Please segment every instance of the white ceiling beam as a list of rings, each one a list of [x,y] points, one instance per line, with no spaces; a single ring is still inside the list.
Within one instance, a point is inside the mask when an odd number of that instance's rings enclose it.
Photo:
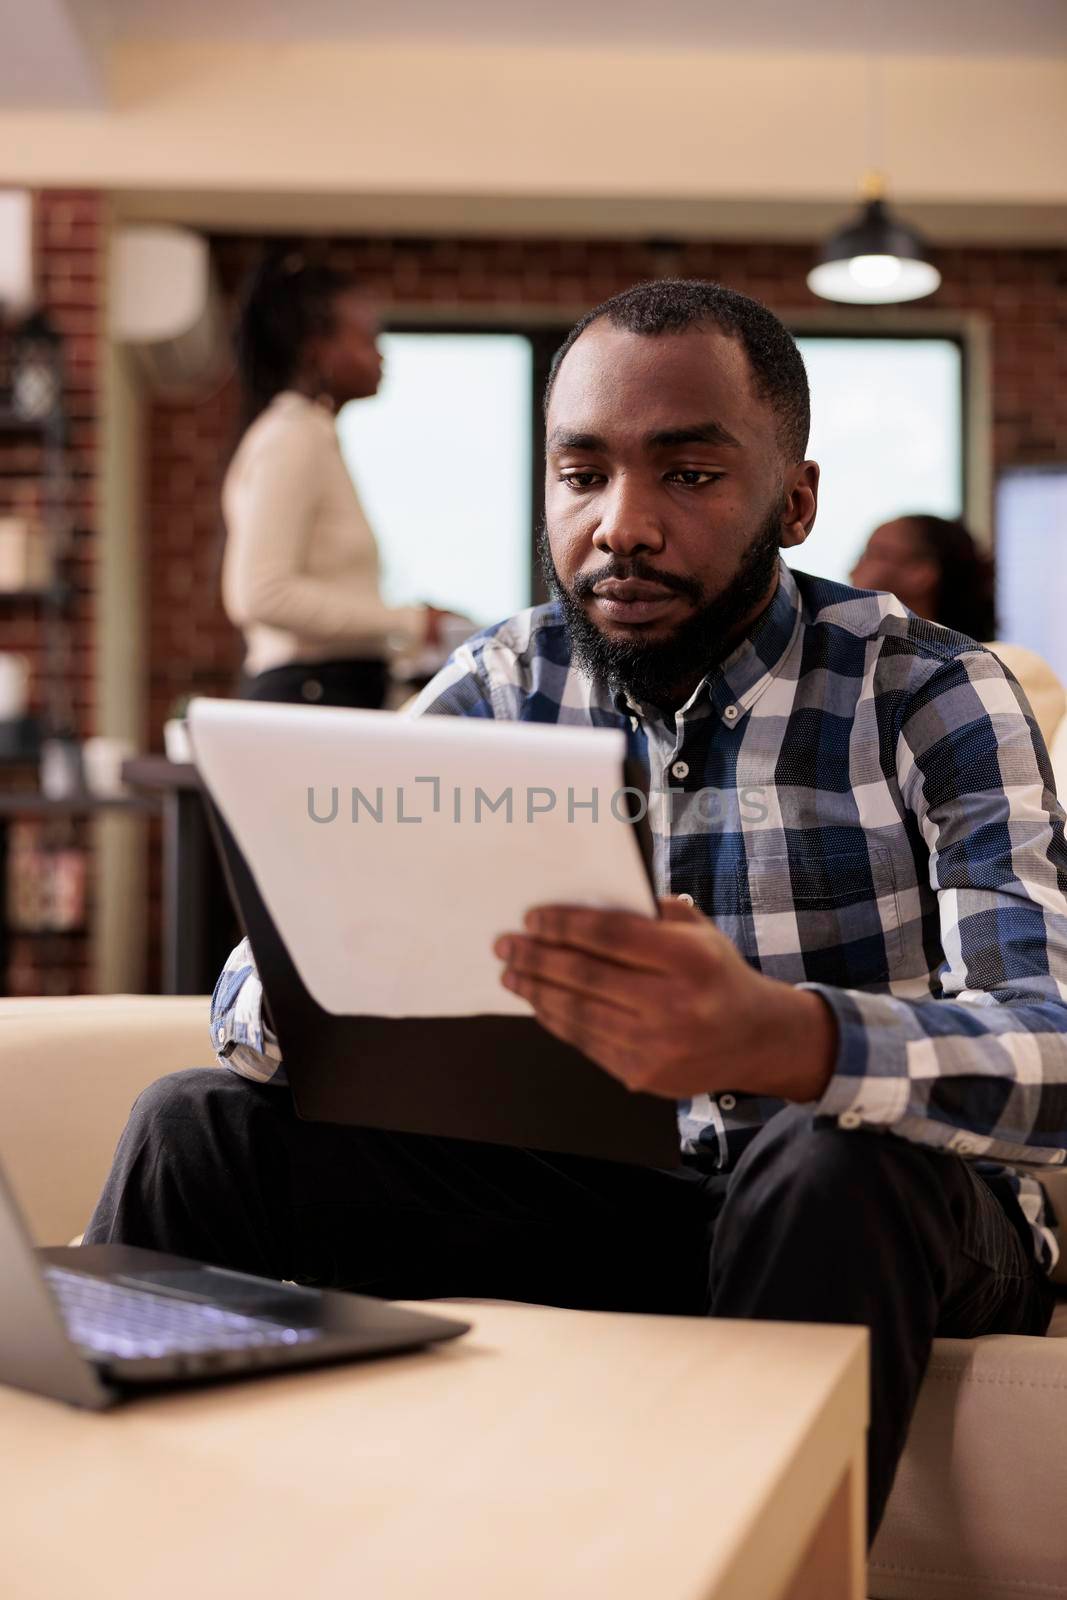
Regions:
[[[810,242],[840,226],[854,200],[679,200],[663,195],[608,198],[594,193],[582,197],[440,194],[323,193],[310,185],[295,191],[257,190],[132,189],[115,193],[116,216],[125,221],[178,224],[213,232],[431,235],[515,237],[542,236],[579,238]],[[901,208],[903,215],[938,245],[1005,245],[1062,247],[1067,240],[1067,201],[1057,205],[998,203],[911,203]]]
[[[642,227],[655,225],[647,202],[689,231],[755,204],[797,207],[856,205],[859,179],[876,154],[866,139],[866,81],[861,57],[758,53],[725,57],[690,51],[600,50],[594,75],[579,52],[305,44],[274,46],[118,44],[110,52],[108,105],[101,111],[0,110],[0,150],[6,181],[30,186],[84,184],[130,194],[247,196],[333,197],[339,213],[357,195],[383,207],[415,197],[434,198],[454,216],[457,200],[487,216],[487,203],[499,197],[527,218],[547,200],[577,209],[641,205]],[[1056,60],[895,57],[884,63],[884,131],[878,152],[893,203],[937,224],[941,211],[999,206],[1042,219],[1067,207],[1067,63]]]

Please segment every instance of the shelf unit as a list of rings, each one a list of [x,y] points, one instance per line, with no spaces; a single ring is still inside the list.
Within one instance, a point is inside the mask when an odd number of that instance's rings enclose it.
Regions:
[[[33,590],[0,591],[0,608],[29,604],[40,610],[44,635],[44,667],[41,699],[45,733],[56,733],[72,728],[73,718],[69,687],[70,654],[68,609],[73,590],[63,571],[74,539],[73,517],[70,511],[70,472],[67,447],[69,426],[61,408],[43,417],[25,418],[0,405],[0,441],[25,438],[38,441],[42,453],[38,475],[42,488],[42,518],[48,543],[53,582],[46,587]]]
[[[0,407],[0,434],[42,434],[55,426],[52,418],[26,418],[4,407]]]
[[[0,883],[4,891],[0,899],[0,996],[8,991],[8,965],[13,945],[29,940],[38,948],[51,946],[66,951],[80,939],[86,939],[91,933],[91,892],[87,894],[87,915],[84,921],[72,928],[27,928],[7,923],[8,832],[11,824],[20,820],[33,820],[68,826],[73,833],[76,824],[87,822],[104,813],[145,815],[153,809],[150,801],[134,796],[113,797],[82,794],[62,799],[51,799],[34,790],[0,792]]]
[[[65,608],[74,594],[70,584],[56,584],[47,588],[0,590],[0,607],[22,604],[49,604]]]
[[[7,394],[0,395],[0,441],[6,487],[24,478],[35,485],[34,512],[43,525],[52,581],[42,588],[0,591],[0,646],[2,650],[5,619],[33,618],[33,638],[37,641],[34,710],[11,735],[8,748],[0,753],[0,993],[10,992],[9,963],[14,949],[35,947],[40,953],[27,961],[46,989],[80,966],[85,941],[91,937],[90,909],[74,928],[8,928],[9,837],[12,825],[27,819],[34,824],[33,848],[49,853],[72,848],[84,854],[87,877],[92,877],[89,820],[102,808],[139,809],[136,801],[112,801],[82,794],[63,801],[53,801],[23,786],[36,778],[43,739],[77,735],[72,685],[75,588],[68,575],[75,530],[72,508],[73,464],[69,450],[70,431],[62,403],[40,418],[17,415],[6,403]],[[18,496],[4,496],[13,504]]]

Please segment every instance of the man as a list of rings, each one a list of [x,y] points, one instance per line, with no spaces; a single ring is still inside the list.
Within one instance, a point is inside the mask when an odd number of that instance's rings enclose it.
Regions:
[[[678,1100],[685,1162],[675,1174],[442,1140],[300,1123],[292,1112],[247,945],[234,952],[212,1000],[213,1042],[232,1074],[209,1069],[168,1076],[139,1099],[87,1237],[154,1246],[262,1273],[398,1296],[497,1296],[603,1308],[866,1324],[871,1330],[870,1534],[877,1530],[935,1333],[1045,1332],[1054,1241],[1039,1185],[1004,1164],[1062,1162],[1067,1144],[1067,852],[1046,755],[1015,685],[990,653],[905,611],[897,600],[791,574],[777,551],[803,543],[815,520],[819,468],[807,459],[808,397],[803,363],[789,334],[763,306],[712,284],[669,282],[640,286],[596,309],[575,328],[556,359],[549,384],[544,562],[555,598],[464,645],[419,699],[417,712],[627,727],[647,753],[662,919],[560,907],[538,907],[497,945],[505,985],[527,999],[543,1024],[627,1084]],[[714,1426],[695,1400],[695,1426]]]

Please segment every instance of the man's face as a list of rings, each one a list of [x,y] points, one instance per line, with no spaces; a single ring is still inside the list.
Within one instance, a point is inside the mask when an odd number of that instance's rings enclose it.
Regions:
[[[815,463],[789,463],[782,452],[774,409],[756,393],[742,344],[717,331],[696,328],[675,335],[639,336],[599,321],[581,334],[557,374],[547,417],[546,492],[546,569],[566,614],[580,665],[613,677],[631,692],[665,706],[679,702],[732,647],[774,594],[778,546],[800,544],[814,522],[818,473]]]

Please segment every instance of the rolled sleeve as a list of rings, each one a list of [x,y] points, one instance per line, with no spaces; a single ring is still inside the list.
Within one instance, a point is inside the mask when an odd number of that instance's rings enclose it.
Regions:
[[[215,986],[210,1007],[210,1023],[212,1046],[220,1064],[240,1075],[261,1083],[285,1083],[285,1073],[277,1040],[264,1021],[262,986],[247,937],[231,952]]]
[[[994,656],[978,649],[945,665],[915,697],[902,720],[897,761],[901,789],[928,846],[930,883],[938,896],[943,957],[933,998],[917,1001],[817,984],[803,984],[821,994],[836,1016],[840,1042],[835,1071],[816,1111],[847,1127],[880,1128],[966,1156],[987,1156],[1016,1165],[1063,1165],[1067,1151],[1067,854],[1063,812],[1055,796],[1046,752],[1018,686]]]

